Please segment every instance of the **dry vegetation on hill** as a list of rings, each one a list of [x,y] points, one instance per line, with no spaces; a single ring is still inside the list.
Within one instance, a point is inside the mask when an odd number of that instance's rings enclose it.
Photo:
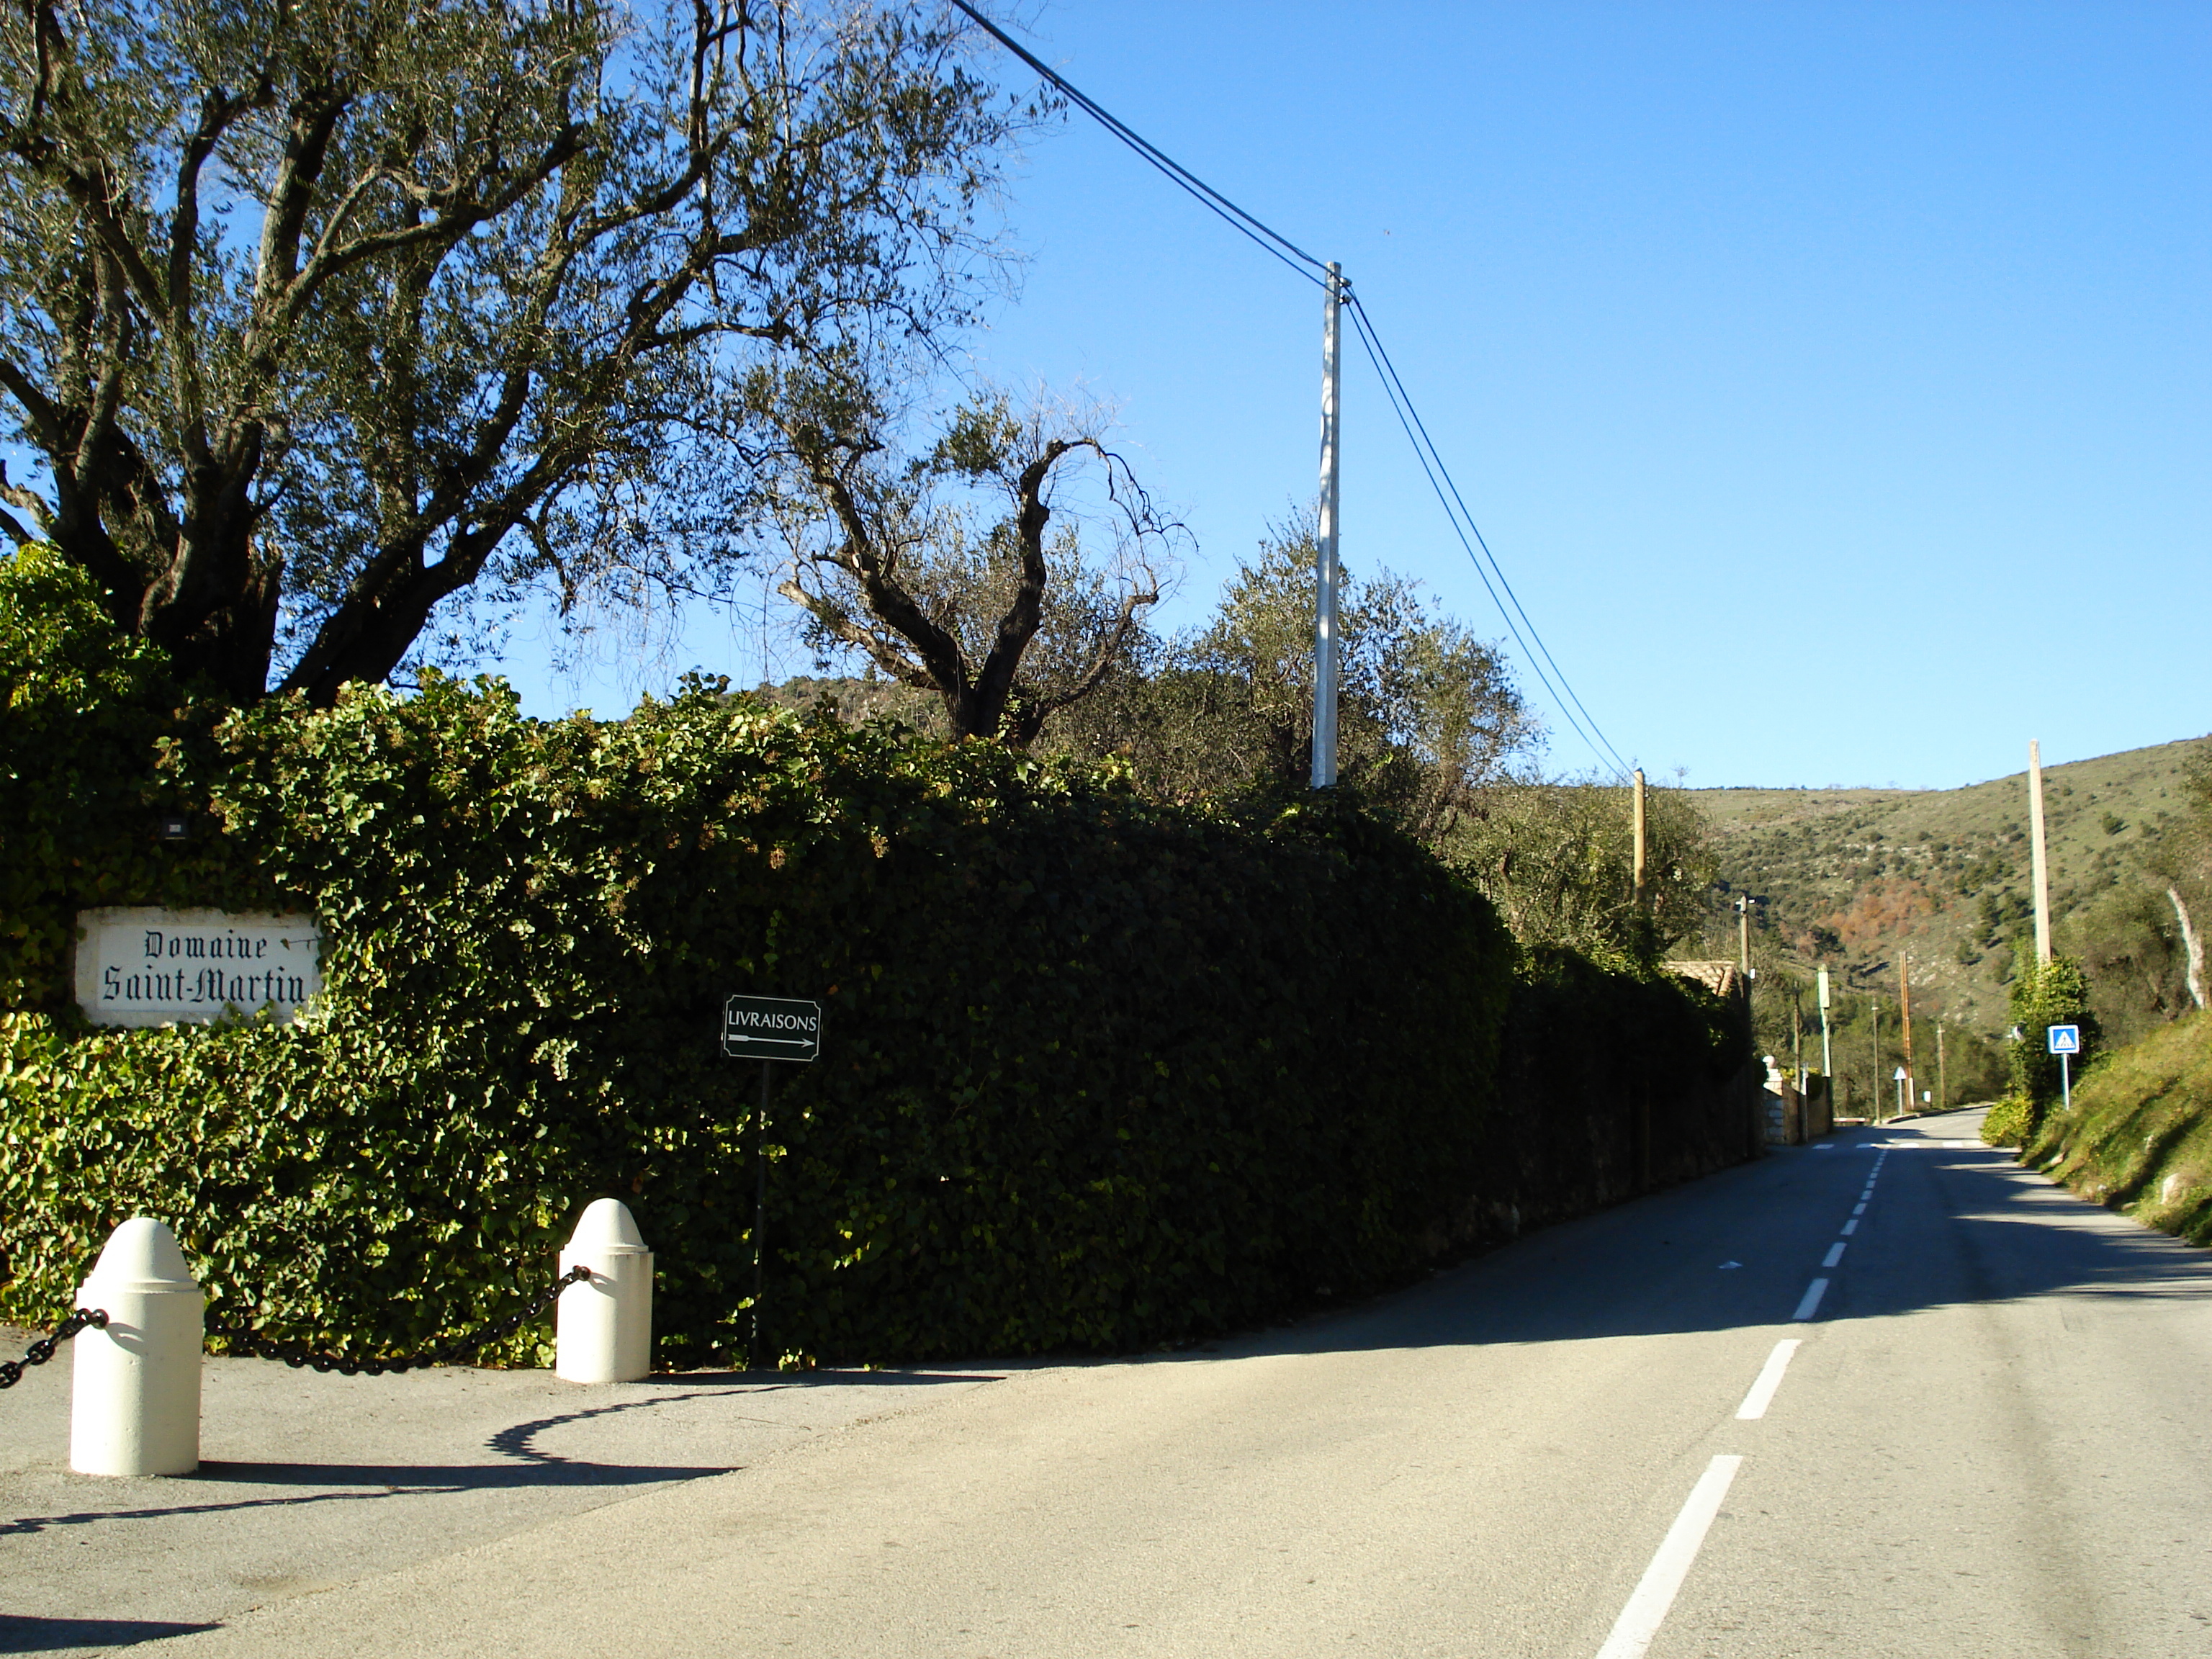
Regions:
[[[1949,1029],[1994,1040],[2004,1031],[2007,988],[2016,957],[2033,947],[2027,786],[2025,772],[1951,791],[1717,789],[1688,791],[1712,823],[1723,882],[1705,947],[1714,955],[1735,954],[1734,896],[1747,890],[1768,901],[1754,912],[1753,958],[1778,993],[1825,963],[1850,1001],[1846,1018],[1868,1024],[1875,1002],[1887,1008],[1893,1044],[1899,968],[1909,959],[1916,1024],[1924,1034],[1939,1016]],[[2172,834],[2186,821],[2185,767],[2206,744],[2192,739],[2046,769],[2045,777],[2056,946],[2089,969],[2099,1013],[2116,1040],[2125,1042],[2188,1007],[2184,950],[2163,866]],[[1770,1045],[1783,1042],[1790,1012],[1775,995],[1760,1024]],[[1970,1042],[1960,1078],[1972,1080],[1982,1051]],[[1870,1071],[1871,1048],[1855,1062]]]

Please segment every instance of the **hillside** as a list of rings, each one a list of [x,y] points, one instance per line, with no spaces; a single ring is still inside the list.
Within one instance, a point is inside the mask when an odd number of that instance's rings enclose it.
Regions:
[[[2141,1041],[2101,1058],[2075,1090],[2071,1113],[2055,1113],[2024,1154],[2024,1160],[2069,1186],[2086,1199],[2124,1210],[2136,1218],[2201,1245],[2212,1245],[2212,1017],[2195,1015],[2160,1028]]]
[[[2006,989],[2015,953],[2033,948],[2028,802],[2026,772],[1949,791],[1734,788],[1686,791],[1714,826],[1728,895],[1747,890],[1766,898],[1753,956],[1778,969],[1808,969],[1825,961],[1846,988],[1895,998],[1900,962],[1910,957],[1915,1010],[1993,1037],[2006,1029]],[[2191,739],[2045,769],[2053,924],[2060,949],[2095,960],[2105,1017],[2120,1036],[2146,1029],[2179,1011],[2178,930],[2164,886],[2144,868],[2182,810],[2181,768],[2201,744]],[[1717,913],[1705,949],[1734,955],[1734,912]]]

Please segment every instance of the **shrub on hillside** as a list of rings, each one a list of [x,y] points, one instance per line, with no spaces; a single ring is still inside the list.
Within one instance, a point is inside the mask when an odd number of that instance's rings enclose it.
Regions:
[[[2016,1147],[2021,1146],[2034,1127],[2034,1110],[2032,1101],[2020,1093],[2008,1093],[1993,1104],[1985,1115],[1980,1137],[1986,1146]]]
[[[2081,1078],[2101,1046],[2101,1029],[2090,1008],[2087,980],[2079,962],[2056,956],[2045,964],[2027,963],[2021,969],[2011,990],[2008,1012],[2021,1036],[2013,1043],[2008,1060],[2010,1092],[2027,1098],[2037,1119],[2063,1096],[2061,1058],[2049,1052],[2047,1033],[2051,1025],[2070,1024],[2078,1026],[2081,1049],[2069,1061],[2072,1076]]]

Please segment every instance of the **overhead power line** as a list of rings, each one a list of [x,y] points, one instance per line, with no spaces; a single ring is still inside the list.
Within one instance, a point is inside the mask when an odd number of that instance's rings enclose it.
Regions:
[[[966,0],[950,0],[951,3],[1074,103],[1186,192],[1304,278],[1320,287],[1326,283],[1326,265],[1181,166],[1080,91]]]
[[[1472,514],[1364,307],[1346,284],[1346,297],[1361,342],[1448,520],[1507,627],[1565,719],[1600,758],[1626,779],[1632,769],[1613,746],[1576,692],[1523,607]]]
[[[1459,541],[1527,662],[1559,714],[1600,760],[1625,781],[1632,769],[1601,732],[1538,632],[1475,522],[1363,305],[1340,277],[1338,289],[1397,418]],[[1324,289],[1330,282],[1328,265],[1218,191],[1147,141],[1039,58],[967,0],[951,0],[951,4],[1186,193],[1301,277]]]

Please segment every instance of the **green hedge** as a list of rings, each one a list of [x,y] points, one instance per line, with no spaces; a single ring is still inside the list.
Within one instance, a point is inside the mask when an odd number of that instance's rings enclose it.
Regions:
[[[661,1353],[678,1364],[726,1358],[742,1339],[750,1277],[752,1068],[714,1052],[720,1001],[733,991],[822,998],[824,1059],[777,1069],[765,1322],[779,1351],[842,1360],[1147,1345],[1264,1317],[1325,1285],[1341,1292],[1382,1282],[1420,1261],[1472,1186],[1514,952],[1490,908],[1409,842],[1346,804],[1237,817],[1149,806],[1107,779],[970,746],[801,722],[692,688],[619,724],[525,720],[504,686],[434,681],[410,699],[365,690],[321,713],[275,700],[228,722],[216,746],[168,737],[163,765],[113,786],[143,811],[158,794],[204,807],[216,832],[180,849],[137,842],[121,873],[56,864],[44,890],[9,895],[9,927],[95,902],[206,901],[208,889],[313,902],[329,938],[325,1007],[307,1026],[94,1031],[58,997],[58,968],[1,1025],[0,1313],[31,1320],[63,1306],[107,1228],[135,1209],[171,1220],[216,1291],[289,1335],[354,1346],[415,1343],[468,1326],[512,1291],[514,1263],[538,1279],[582,1204],[608,1192],[629,1200],[659,1255]],[[53,732],[9,729],[9,765],[60,767]],[[18,659],[10,696],[39,675]]]
[[[365,690],[323,712],[278,701],[226,720],[112,632],[82,578],[36,554],[0,563],[0,770],[10,785],[0,841],[0,1316],[33,1323],[65,1307],[109,1228],[133,1212],[170,1220],[220,1303],[285,1336],[356,1352],[416,1346],[472,1328],[550,1276],[553,1253],[592,1197],[625,1198],[658,1253],[660,1356],[677,1365],[728,1361],[749,1325],[757,1068],[716,1053],[720,1003],[732,992],[819,997],[826,1009],[823,1059],[776,1070],[769,1194],[767,1336],[777,1352],[840,1362],[1145,1346],[1227,1328],[1389,1282],[1443,1251],[1735,1161],[1740,1111],[1717,1082],[1748,1050],[1718,1004],[1685,987],[1561,955],[1524,964],[1487,904],[1412,843],[1346,800],[1217,814],[1146,805],[1108,775],[878,729],[807,724],[695,685],[621,723],[525,720],[503,685],[433,680],[411,698]],[[76,908],[125,903],[311,906],[325,926],[327,996],[307,1024],[139,1030],[93,1029],[70,1001],[66,941]],[[204,833],[180,845],[154,839],[156,812],[188,810]],[[542,1359],[541,1330],[495,1357]]]
[[[1486,1152],[1475,1191],[1485,1205],[1486,1231],[1509,1235],[1695,1178],[1761,1153],[1764,1139],[1763,1070],[1753,1062],[1748,1010],[1741,1000],[1723,1000],[1692,981],[1620,963],[1600,963],[1570,950],[1549,948],[1532,952],[1522,966],[1503,1033],[1499,1105],[1485,1121]]]
[[[0,562],[0,1009],[31,1006],[59,1012],[71,1006],[68,965],[76,911],[124,902],[246,908],[268,901],[268,889],[252,864],[216,841],[163,844],[155,836],[159,817],[190,808],[194,799],[177,775],[189,758],[205,763],[215,750],[210,732],[222,712],[191,697],[175,684],[155,647],[122,636],[108,622],[89,579],[47,548],[30,547]]]

